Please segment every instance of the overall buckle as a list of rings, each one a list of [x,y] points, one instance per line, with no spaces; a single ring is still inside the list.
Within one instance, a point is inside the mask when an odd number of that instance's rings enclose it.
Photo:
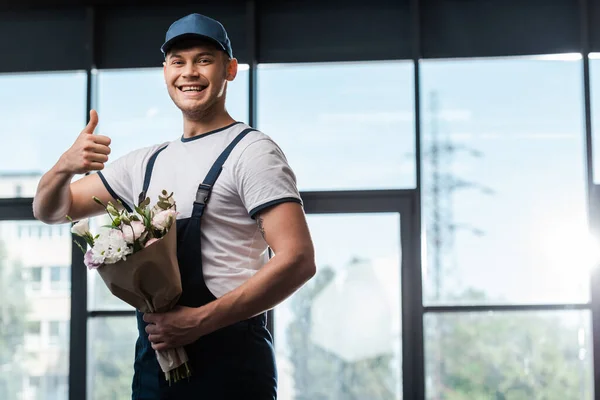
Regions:
[[[196,198],[195,202],[199,204],[206,205],[209,199],[212,188],[212,185],[200,184],[197,190],[196,194]]]

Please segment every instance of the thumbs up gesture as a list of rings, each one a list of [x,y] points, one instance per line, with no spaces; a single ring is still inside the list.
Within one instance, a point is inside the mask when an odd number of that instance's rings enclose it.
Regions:
[[[110,138],[100,135],[95,135],[94,131],[98,123],[98,115],[95,110],[91,110],[89,122],[79,135],[72,146],[61,156],[60,162],[63,170],[71,174],[82,174],[96,170],[102,170],[106,162],[111,151],[109,146],[111,142]]]

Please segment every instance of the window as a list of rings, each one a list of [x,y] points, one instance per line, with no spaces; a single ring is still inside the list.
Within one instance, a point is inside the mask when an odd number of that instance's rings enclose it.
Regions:
[[[41,380],[39,376],[30,376],[29,379],[29,385],[34,388],[38,389],[40,386],[40,384]]]
[[[42,288],[42,282],[47,282],[53,274],[48,270],[43,272],[42,266],[52,260],[58,264],[69,265],[71,260],[71,238],[67,237],[60,241],[53,239],[36,241],[35,251],[32,251],[32,245],[28,241],[20,240],[13,233],[18,221],[1,221],[0,226],[0,290],[0,302],[2,306],[3,326],[11,329],[0,329],[0,343],[11,351],[4,354],[2,375],[3,381],[15,383],[3,388],[3,396],[10,399],[17,398],[27,389],[30,374],[37,377],[58,376],[65,384],[69,365],[68,357],[69,353],[68,337],[58,342],[51,348],[47,348],[47,338],[63,331],[53,322],[48,324],[46,318],[51,317],[53,321],[60,321],[67,325],[70,317],[70,293],[66,291],[49,299],[43,291],[32,293],[24,289],[28,284],[37,285],[38,290]],[[56,393],[52,400],[67,400],[67,392],[63,387]],[[43,382],[37,394],[48,393]],[[33,227],[37,228],[43,224],[31,222]],[[22,277],[30,275],[26,280]]]
[[[61,280],[61,276],[62,268],[60,267],[52,266],[54,267],[50,267],[50,276],[51,282],[57,282]]]
[[[461,312],[461,305],[569,303],[590,301],[589,278],[594,253],[587,234],[581,61],[550,57],[480,60],[422,61],[423,217],[427,248],[424,263],[424,303],[457,307],[450,313],[431,311],[425,314],[426,399],[453,398],[565,398],[592,399],[591,329],[589,311],[545,311]]]
[[[27,333],[31,335],[40,335],[41,333],[41,322],[39,321],[31,321],[27,323]]]
[[[33,290],[41,290],[42,288],[42,267],[36,267],[31,267],[30,270],[29,284],[28,286]]]
[[[538,303],[584,302],[589,300],[589,276],[592,252],[587,231],[584,147],[582,77],[581,61],[540,58],[484,60],[422,61],[423,208],[427,248],[424,296],[427,304]]]
[[[42,279],[42,267],[32,267],[31,270],[31,280],[32,282],[41,283]]]
[[[317,260],[317,276],[275,309],[274,322],[275,345],[279,375],[279,397],[284,400],[307,399],[399,399],[402,392],[401,330],[400,317],[400,221],[399,214],[370,214],[308,215],[308,221],[314,241]]]
[[[182,118],[180,110],[174,105],[168,94],[165,84],[162,67],[146,69],[98,71],[97,75],[99,124],[97,128],[97,132],[108,136],[112,139],[110,160],[114,160],[130,151],[143,147],[176,139],[182,135]],[[247,122],[248,114],[248,66],[242,64],[235,80],[228,85],[226,105],[227,109],[235,120]],[[141,88],[132,98],[131,87]]]
[[[50,269],[50,280],[51,290],[68,290],[70,287],[69,267],[61,266],[51,266]]]
[[[48,325],[49,332],[48,336],[49,340],[49,344],[54,345],[60,344],[62,340],[61,340],[65,335],[66,331],[63,331],[65,327],[63,321],[49,321],[49,327]]]
[[[0,92],[2,96],[0,102],[0,121],[2,121],[3,137],[19,138],[11,141],[11,151],[5,153],[0,161],[0,197],[15,197],[15,188],[21,187],[16,196],[33,197],[42,172],[51,168],[62,153],[68,149],[85,125],[86,76],[84,71],[68,72],[17,74],[0,74]],[[35,97],[30,95],[36,93]]]
[[[300,65],[259,65],[258,76],[258,128],[273,138],[282,148],[297,176],[298,185],[301,190],[379,189],[413,188],[416,184],[415,164],[414,101],[413,66],[410,61],[382,62]]]
[[[545,312],[532,312],[466,313],[428,314],[425,319],[426,372],[428,377],[427,399],[568,399],[593,400],[593,379],[591,321],[589,311]]]
[[[87,400],[102,400],[106,399],[125,400],[131,400],[131,386],[133,374],[133,360],[132,356],[138,334],[137,329],[137,323],[135,317],[95,317],[88,322],[89,346],[87,373]]]
[[[97,75],[99,124],[96,132],[111,136],[111,161],[138,148],[179,138],[183,134],[181,113],[172,102],[166,90],[162,68],[98,71]],[[241,64],[236,79],[228,84],[226,106],[232,117],[240,121],[247,121],[248,113],[248,65]],[[112,295],[94,271],[91,272],[88,276],[88,289],[90,309],[132,309],[127,304]],[[104,224],[98,217],[92,221],[92,230]],[[134,98],[131,93],[130,87],[140,88]]]
[[[600,53],[592,53],[589,55],[590,75],[591,110],[592,122],[592,138],[593,168],[594,184],[600,184],[600,103]]]

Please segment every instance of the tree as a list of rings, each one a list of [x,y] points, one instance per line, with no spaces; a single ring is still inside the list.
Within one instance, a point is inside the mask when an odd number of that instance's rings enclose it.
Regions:
[[[394,382],[391,366],[393,359],[393,354],[385,354],[373,358],[352,362],[348,362],[315,344],[310,337],[312,321],[311,310],[314,299],[325,288],[331,283],[336,273],[328,265],[319,269],[319,273],[290,299],[290,303],[294,317],[287,329],[287,339],[290,350],[290,361],[295,369],[293,373],[296,395],[295,400],[359,400],[364,399],[379,400],[395,399]]]
[[[94,340],[91,344],[92,348],[91,353],[92,358],[88,374],[91,378],[90,385],[91,399],[96,400],[112,399],[117,400],[130,400],[133,372],[135,338],[134,334],[137,330],[135,320],[128,317],[115,317],[113,318],[97,318],[93,320],[92,328]]]
[[[590,366],[578,344],[581,325],[579,321],[567,321],[556,313],[510,312],[492,313],[459,313],[428,315],[425,322],[426,371],[431,379],[436,367],[440,370],[439,380],[429,384],[427,388],[427,398],[433,400],[587,400],[592,398],[593,387],[590,374]],[[296,293],[289,301],[294,316],[286,332],[293,372],[296,400],[396,399],[391,363],[393,359],[391,354],[352,363],[348,363],[314,343],[310,337],[312,320],[311,307],[316,296],[333,281],[335,273],[330,267],[321,267],[316,277]],[[486,301],[485,292],[468,290],[458,296],[457,300]]]
[[[25,317],[28,310],[26,299],[23,295],[25,288],[21,266],[17,263],[8,263],[4,246],[0,241],[0,398],[4,400],[19,400],[22,389],[22,384],[25,373],[24,368],[24,356],[23,345],[26,328],[26,321]]]
[[[574,320],[571,324],[555,314],[524,312],[500,312],[492,314],[484,313],[441,314],[426,320],[426,329],[431,321],[433,326],[441,331],[441,335],[436,335],[438,342],[426,342],[428,366],[436,362],[441,369],[440,382],[428,391],[428,399],[459,400],[483,399],[498,400],[529,400],[533,399],[554,400],[586,400],[592,398],[591,376],[589,376],[589,361],[580,358],[582,354],[578,345],[580,325]],[[482,297],[483,293],[470,290],[464,294],[468,297]],[[439,344],[441,351],[436,350]]]

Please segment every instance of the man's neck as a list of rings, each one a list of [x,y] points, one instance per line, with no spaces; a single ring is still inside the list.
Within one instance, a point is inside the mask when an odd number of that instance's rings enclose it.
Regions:
[[[195,119],[191,119],[184,116],[184,138],[190,138],[202,135],[207,133],[224,127],[236,122],[226,111],[215,115],[206,115],[201,118]]]

